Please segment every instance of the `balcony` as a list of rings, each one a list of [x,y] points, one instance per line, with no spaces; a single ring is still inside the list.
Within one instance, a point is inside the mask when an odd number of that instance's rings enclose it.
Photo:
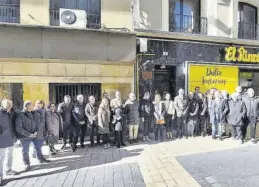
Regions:
[[[0,5],[0,22],[11,23],[20,23],[20,6],[18,5],[12,5],[9,4],[5,5]]]
[[[87,23],[86,28],[97,29],[99,29],[101,26],[101,19],[99,14],[87,14]],[[59,26],[60,18],[59,10],[53,10],[55,9],[51,10],[50,11],[50,24],[53,26]]]
[[[199,34],[206,35],[207,33],[207,18],[205,17],[197,17],[186,15],[176,14],[172,14],[170,15],[169,24],[169,31],[172,32],[182,32],[186,33]]]
[[[239,22],[238,25],[238,38],[245,39],[255,40],[259,40],[259,32],[258,34],[259,29],[259,25],[257,24],[248,23],[244,22]]]

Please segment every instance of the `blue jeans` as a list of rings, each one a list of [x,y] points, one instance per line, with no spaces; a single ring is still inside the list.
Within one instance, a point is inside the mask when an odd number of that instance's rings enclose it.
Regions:
[[[41,149],[44,141],[44,139],[24,139],[26,140],[21,140],[22,147],[23,161],[25,165],[30,165],[29,152],[30,143],[33,143],[35,150],[37,154],[37,159],[40,160],[43,158],[42,151]]]
[[[158,138],[160,135],[160,141],[163,141],[164,137],[164,127],[165,129],[164,125],[160,125],[156,124],[155,131],[156,129],[155,134],[155,139],[157,142],[159,138]]]
[[[219,123],[213,123],[212,126],[212,137],[215,138],[216,138],[217,133],[220,138],[222,135],[222,128],[223,124]]]

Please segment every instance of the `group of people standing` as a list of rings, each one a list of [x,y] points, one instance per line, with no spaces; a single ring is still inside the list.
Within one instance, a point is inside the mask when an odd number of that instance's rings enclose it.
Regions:
[[[234,93],[230,95],[225,91],[220,91],[213,88],[204,94],[200,93],[200,88],[196,86],[195,93],[189,92],[187,97],[185,97],[183,89],[179,89],[179,95],[175,97],[174,104],[177,120],[176,119],[177,133],[177,137],[181,139],[183,135],[187,137],[199,136],[200,135],[205,136],[210,133],[211,128],[212,139],[216,139],[223,140],[223,135],[231,135],[233,139],[239,140],[243,144],[247,128],[250,125],[250,135],[251,143],[256,143],[255,137],[256,133],[256,125],[259,112],[258,110],[259,98],[255,96],[254,90],[250,87],[244,94],[241,87],[239,85]],[[231,128],[231,132],[227,134],[227,126]]]
[[[34,156],[42,163],[49,162],[42,154],[42,147],[45,140],[49,146],[51,156],[58,153],[55,146],[61,136],[63,139],[63,144],[61,149],[66,149],[68,140],[73,152],[77,150],[77,145],[79,138],[81,147],[84,148],[85,137],[88,128],[90,135],[90,147],[95,145],[94,137],[96,136],[96,144],[100,145],[102,139],[102,144],[105,149],[109,148],[111,142],[110,135],[114,136],[114,144],[119,148],[126,145],[124,141],[126,136],[125,132],[128,128],[128,137],[130,145],[138,141],[139,124],[143,123],[143,141],[150,141],[149,133],[155,130],[155,141],[164,140],[164,134],[165,130],[168,139],[199,136],[206,136],[209,132],[210,126],[212,130],[211,134],[213,139],[219,138],[221,140],[227,124],[232,125],[232,138],[240,140],[243,144],[245,126],[251,125],[251,142],[255,143],[255,134],[258,111],[259,98],[255,96],[253,88],[248,89],[246,94],[242,94],[242,90],[239,86],[236,92],[230,96],[225,90],[221,92],[215,89],[211,89],[207,94],[201,94],[197,86],[194,93],[190,92],[185,96],[184,90],[180,89],[176,97],[172,100],[170,93],[165,92],[162,97],[159,93],[154,95],[154,101],[152,101],[150,91],[146,91],[139,103],[134,93],[130,93],[126,102],[123,102],[120,91],[115,92],[115,98],[110,100],[107,93],[103,93],[103,98],[99,106],[94,96],[89,96],[87,104],[83,95],[77,95],[76,102],[73,104],[69,95],[64,96],[64,102],[60,103],[57,108],[54,103],[50,103],[46,108],[43,100],[36,100],[35,105],[30,101],[24,101],[24,109],[22,112],[15,114],[12,108],[12,101],[8,99],[3,99],[1,103],[0,116],[0,183],[3,175],[3,164],[6,169],[6,175],[14,175],[18,173],[11,169],[14,142],[18,139],[21,141],[23,160],[25,165],[25,171],[30,171],[29,147],[33,143],[34,151]],[[176,138],[173,134],[173,129],[176,129]]]

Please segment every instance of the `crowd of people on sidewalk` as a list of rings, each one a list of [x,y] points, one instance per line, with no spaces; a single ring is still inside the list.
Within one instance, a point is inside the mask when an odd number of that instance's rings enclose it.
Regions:
[[[185,91],[181,88],[176,97],[172,99],[170,93],[166,92],[162,95],[155,93],[153,102],[149,90],[145,93],[139,102],[134,93],[130,93],[126,102],[123,102],[120,91],[115,92],[115,98],[110,100],[107,93],[103,93],[103,98],[99,106],[94,96],[89,96],[87,104],[83,95],[77,95],[76,102],[73,104],[69,95],[64,96],[64,102],[57,105],[50,102],[46,108],[43,100],[37,100],[34,106],[32,101],[24,101],[24,110],[19,113],[14,113],[12,101],[8,99],[1,100],[0,119],[0,180],[2,180],[4,166],[6,175],[15,175],[18,173],[12,170],[12,158],[14,142],[19,138],[22,148],[23,161],[25,165],[25,172],[30,170],[29,146],[33,143],[34,151],[34,156],[42,163],[50,162],[42,155],[42,147],[45,140],[48,144],[51,155],[55,155],[59,151],[54,147],[62,136],[63,142],[62,149],[66,149],[69,142],[72,151],[76,152],[79,139],[81,148],[85,147],[85,138],[88,130],[90,134],[90,147],[97,145],[102,145],[106,149],[113,144],[119,148],[126,145],[125,140],[127,136],[130,144],[137,143],[138,139],[139,125],[143,123],[143,141],[150,141],[150,132],[154,129],[156,141],[163,141],[165,132],[168,140],[177,139],[199,136],[205,136],[211,134],[213,139],[223,140],[223,135],[226,131],[226,124],[231,125],[232,129],[232,138],[244,142],[245,128],[247,125],[251,125],[251,142],[255,143],[255,134],[258,111],[259,98],[255,96],[253,88],[248,89],[246,94],[242,94],[242,90],[239,86],[235,93],[229,96],[226,91],[220,91],[213,89],[204,94],[200,92],[200,88],[196,87],[194,93],[190,92],[185,97]],[[114,141],[111,141],[111,136],[114,136]],[[176,135],[172,132],[176,130]],[[96,135],[96,145],[94,140]],[[128,130],[128,136],[125,134]]]

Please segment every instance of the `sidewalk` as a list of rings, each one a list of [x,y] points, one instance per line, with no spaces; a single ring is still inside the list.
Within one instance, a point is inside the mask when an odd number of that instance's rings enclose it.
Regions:
[[[248,146],[248,144],[240,145],[238,142],[229,140],[222,141],[214,141],[209,137],[200,137],[193,139],[185,139],[155,144],[155,143],[146,144],[142,142],[137,145],[129,146],[120,149],[112,148],[105,150],[101,147],[78,149],[74,154],[69,151],[63,152],[49,160],[53,161],[49,164],[37,165],[36,160],[32,160],[32,171],[26,173],[22,173],[15,178],[7,179],[7,186],[12,186],[16,187],[23,186],[34,186],[38,187],[42,186],[47,187],[54,186],[56,187],[61,186],[74,187],[83,186],[90,187],[94,186],[103,187],[166,187],[196,187],[200,186],[195,180],[182,166],[176,159],[177,156],[225,150]],[[14,155],[14,169],[21,172],[24,168],[21,157],[21,148],[16,148]],[[48,147],[44,146],[43,152],[46,156],[48,153]]]

